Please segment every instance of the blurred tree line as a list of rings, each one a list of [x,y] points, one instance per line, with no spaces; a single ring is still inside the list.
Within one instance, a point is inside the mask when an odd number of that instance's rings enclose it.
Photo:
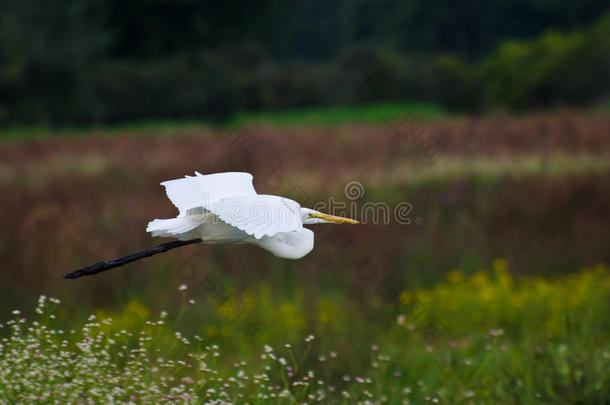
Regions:
[[[33,123],[52,125],[82,125],[151,118],[222,119],[239,110],[286,109],[306,106],[345,105],[376,101],[433,101],[455,110],[478,111],[493,108],[525,109],[561,105],[585,105],[597,102],[610,94],[610,20],[607,1],[503,0],[453,2],[444,0],[432,3],[421,0],[297,0],[207,1],[185,0],[0,0],[0,124]]]

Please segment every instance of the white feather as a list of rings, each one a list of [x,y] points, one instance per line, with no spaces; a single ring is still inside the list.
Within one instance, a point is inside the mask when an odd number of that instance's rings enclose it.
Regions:
[[[148,224],[147,230],[154,236],[181,236],[180,234],[187,233],[202,225],[202,238],[206,239],[205,229],[212,226],[211,218],[204,214],[210,213],[223,222],[257,239],[281,233],[299,231],[303,230],[300,204],[292,200],[272,195],[257,195],[252,183],[253,177],[249,173],[233,172],[204,175],[195,171],[196,175],[161,183],[166,189],[167,196],[179,210],[179,217],[170,219],[156,219]]]
[[[253,177],[251,174],[243,172],[230,172],[205,175],[196,172],[195,176],[185,176],[185,178],[167,181],[160,183],[165,187],[167,196],[179,210],[181,216],[186,215],[186,211],[191,208],[198,207],[208,207],[221,200],[229,197],[257,195],[252,183]]]
[[[227,198],[209,206],[209,211],[218,216],[219,219],[259,239],[265,236],[272,236],[278,233],[298,231],[302,230],[302,219],[300,205],[293,200],[271,195],[257,195],[241,197]]]
[[[202,224],[201,223],[188,216],[179,217],[168,219],[156,219],[148,223],[146,231],[151,233],[153,236],[172,237],[192,230]]]

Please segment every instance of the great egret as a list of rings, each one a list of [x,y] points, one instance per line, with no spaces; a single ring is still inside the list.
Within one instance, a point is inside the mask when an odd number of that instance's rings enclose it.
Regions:
[[[154,236],[179,238],[179,240],[162,244],[146,250],[113,260],[96,263],[67,274],[63,277],[70,279],[96,274],[140,259],[178,247],[196,243],[214,244],[219,243],[248,243],[256,245],[279,257],[289,259],[299,259],[310,252],[314,245],[314,232],[302,226],[306,224],[329,223],[341,223],[358,224],[356,220],[322,213],[315,210],[301,207],[296,201],[278,196],[257,194],[252,184],[253,178],[252,174],[241,172],[230,172],[205,175],[195,172],[195,176],[190,176],[161,183],[165,188],[167,196],[179,211],[178,217],[169,219],[156,219],[148,223],[147,230]]]

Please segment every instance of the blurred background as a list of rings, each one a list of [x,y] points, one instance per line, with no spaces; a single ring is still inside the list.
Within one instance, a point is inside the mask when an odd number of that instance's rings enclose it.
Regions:
[[[237,329],[236,314],[221,311],[226,300],[206,297],[205,281],[212,277],[262,323],[262,340],[281,343],[315,333],[335,346],[356,351],[389,337],[399,352],[407,331],[388,333],[413,291],[420,290],[450,339],[501,326],[519,342],[529,332],[540,335],[569,333],[564,319],[592,313],[588,345],[608,344],[608,320],[596,316],[608,303],[610,286],[603,263],[610,263],[610,8],[607,1],[419,1],[257,1],[77,0],[51,1],[0,2],[0,256],[2,260],[0,315],[31,306],[38,293],[60,297],[65,304],[62,323],[84,318],[88,312],[111,314],[129,326],[163,309],[178,310],[188,297],[196,301],[193,315],[179,327],[202,334],[247,356],[252,347]],[[177,214],[158,183],[194,172],[249,171],[258,193],[286,195],[308,206],[330,201],[347,204],[334,210],[362,218],[373,203],[386,203],[393,211],[389,222],[340,227],[317,225],[315,250],[300,261],[280,260],[253,246],[189,246],[94,277],[70,281],[60,279],[64,273],[100,260],[117,257],[161,243],[145,234],[147,221]],[[503,277],[540,282],[520,302],[505,301]],[[550,315],[570,292],[578,290],[583,298],[559,320]],[[600,287],[594,306],[583,312],[588,290],[581,285]],[[598,275],[580,285],[572,278],[595,266]],[[565,277],[583,288],[543,284]],[[454,297],[444,288],[462,281],[468,284]],[[346,187],[349,183],[358,187],[354,195]],[[532,319],[526,310],[538,307]],[[177,286],[187,284],[186,296]]]
[[[89,0],[44,2],[29,0],[17,2],[3,2],[0,19],[0,124],[91,125],[153,119],[222,120],[239,111],[281,110],[308,107],[358,105],[375,101],[428,102],[454,111],[485,112],[501,109],[522,110],[566,106],[607,106],[610,64],[608,2],[600,0],[567,3],[553,0],[519,1],[472,1],[465,3],[441,2],[432,7],[425,1],[268,1],[108,1]],[[372,76],[374,82],[364,89],[354,85]]]

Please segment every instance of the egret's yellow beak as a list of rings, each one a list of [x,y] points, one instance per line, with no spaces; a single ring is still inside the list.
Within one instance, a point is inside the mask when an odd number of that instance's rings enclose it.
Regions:
[[[342,223],[355,224],[359,224],[359,222],[355,220],[348,218],[337,216],[321,213],[311,213],[309,216],[313,218],[319,218],[332,223]]]

